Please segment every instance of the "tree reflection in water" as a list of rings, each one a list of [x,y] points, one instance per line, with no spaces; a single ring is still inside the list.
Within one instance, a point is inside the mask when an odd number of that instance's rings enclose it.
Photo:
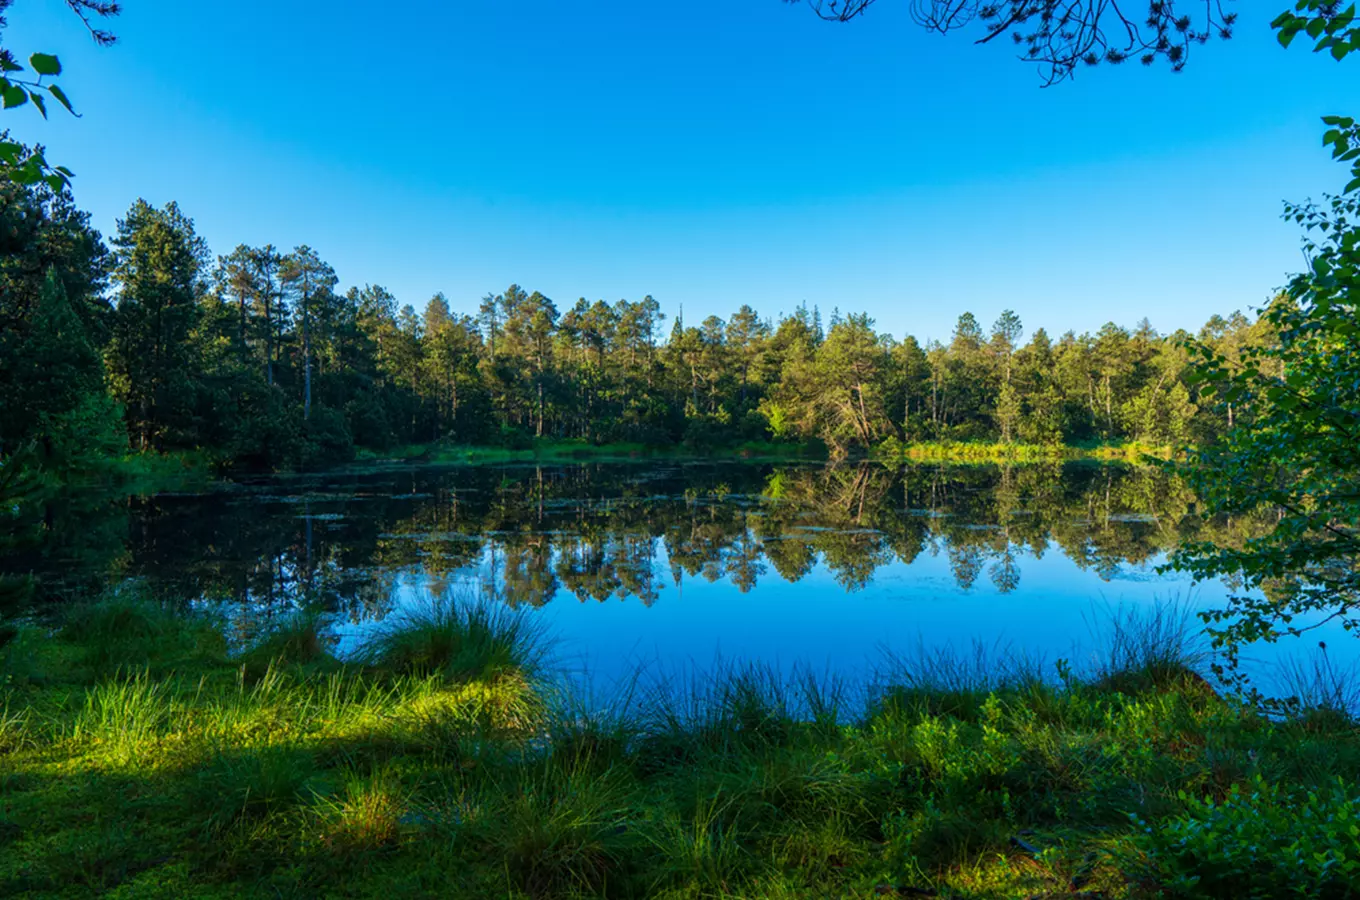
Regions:
[[[43,597],[58,602],[109,578],[142,577],[163,596],[187,604],[228,603],[243,632],[298,606],[322,608],[358,623],[387,615],[399,578],[417,576],[435,592],[462,581],[509,603],[539,606],[553,602],[637,600],[651,606],[665,585],[687,577],[728,582],[744,593],[762,584],[800,581],[822,566],[846,592],[864,589],[884,566],[942,553],[959,588],[970,589],[984,577],[1003,595],[1020,587],[1026,560],[1057,551],[1107,581],[1129,565],[1147,565],[1190,536],[1237,544],[1260,528],[1248,519],[1205,524],[1194,515],[1194,498],[1179,481],[1155,469],[1119,465],[1065,464],[998,467],[613,462],[572,465],[400,469],[261,482],[198,495],[148,498],[69,497],[43,510],[45,540],[5,566],[42,575]]]

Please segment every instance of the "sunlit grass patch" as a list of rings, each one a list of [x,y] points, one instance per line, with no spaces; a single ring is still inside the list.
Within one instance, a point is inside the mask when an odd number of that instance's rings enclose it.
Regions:
[[[14,703],[11,697],[0,695],[0,756],[22,748],[30,744],[32,739],[29,729],[31,711]]]
[[[1284,823],[1289,799],[1327,791],[1334,772],[1360,768],[1360,728],[1341,715],[1320,726],[1307,710],[1346,703],[1346,673],[1312,681],[1299,710],[1269,715],[1177,675],[1178,631],[1165,625],[1128,633],[1108,647],[1104,664],[1051,670],[993,648],[908,654],[893,659],[866,686],[763,666],[728,664],[670,679],[627,679],[614,693],[586,698],[534,656],[485,651],[518,632],[459,611],[413,645],[431,652],[316,665],[278,653],[253,672],[238,658],[181,657],[186,671],[163,664],[97,676],[81,667],[86,648],[72,638],[24,628],[17,642],[67,653],[78,671],[11,680],[0,708],[0,892],[59,897],[69,884],[85,895],[162,896],[386,896],[395,891],[526,898],[623,897],[871,897],[912,888],[956,898],[1059,895],[1089,889],[1132,900],[1163,890],[1161,878],[1180,864],[1156,848],[1127,853],[1136,815],[1155,829],[1200,816],[1192,797],[1219,804],[1260,777],[1281,789],[1266,811]],[[1319,841],[1317,823],[1294,817],[1288,827]],[[1116,686],[1101,674],[1141,672]]]
[[[94,686],[86,692],[83,706],[76,714],[71,726],[70,739],[77,744],[91,745],[100,756],[116,763],[130,763],[146,752],[169,729],[172,719],[171,697],[167,684],[152,679],[145,670],[125,677],[117,677]]]
[[[388,712],[385,733],[410,751],[446,762],[470,762],[488,754],[521,749],[544,733],[547,709],[536,687],[520,676],[506,676],[490,682],[480,681],[451,684],[439,677],[407,680]]]

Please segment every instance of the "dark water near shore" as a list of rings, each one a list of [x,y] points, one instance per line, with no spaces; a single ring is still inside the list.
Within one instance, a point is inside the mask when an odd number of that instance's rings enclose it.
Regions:
[[[446,593],[484,597],[532,610],[558,638],[560,658],[606,679],[640,664],[705,667],[717,657],[805,665],[857,676],[889,650],[981,644],[1054,659],[1092,652],[1093,633],[1113,605],[1218,606],[1229,587],[1157,571],[1169,551],[1188,538],[1237,541],[1252,532],[1252,521],[1202,523],[1185,486],[1155,469],[1083,463],[996,467],[643,462],[469,467],[413,467],[264,481],[193,494],[60,503],[47,510],[46,541],[6,566],[41,574],[45,599],[55,603],[111,580],[139,579],[159,596],[189,608],[210,605],[228,613],[235,636],[245,641],[275,617],[303,607],[324,609],[347,644],[396,611]]]

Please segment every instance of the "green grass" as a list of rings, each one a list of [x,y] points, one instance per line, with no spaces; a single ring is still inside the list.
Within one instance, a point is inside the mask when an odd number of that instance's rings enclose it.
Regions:
[[[365,648],[364,658],[372,666],[396,672],[425,676],[440,675],[456,682],[487,681],[502,677],[533,676],[541,672],[549,649],[543,630],[531,613],[490,602],[466,601],[445,597],[400,614],[383,626]]]
[[[392,623],[356,658],[336,660],[313,619],[287,619],[244,649],[208,636],[218,624],[119,596],[78,610],[56,632],[26,624],[0,654],[0,897],[556,897],[771,898],[917,896],[1001,898],[1101,893],[1109,898],[1278,896],[1293,883],[1311,897],[1346,897],[1360,891],[1360,841],[1349,832],[1360,788],[1336,776],[1360,771],[1360,737],[1340,675],[1327,668],[1298,669],[1299,700],[1287,715],[1265,713],[1214,692],[1195,672],[1204,661],[1184,615],[1118,616],[1100,629],[1104,649],[1088,663],[1050,667],[988,648],[955,654],[920,650],[889,660],[872,684],[858,686],[740,663],[685,679],[628,683],[612,698],[572,696],[553,672],[549,647],[528,619],[475,603],[444,602]]]
[[[684,459],[730,458],[768,459],[824,458],[824,449],[808,444],[783,442],[747,441],[712,447],[661,446],[622,442],[595,444],[582,440],[542,438],[522,447],[470,446],[439,443],[406,445],[382,451],[362,449],[356,453],[356,462],[362,465],[377,462],[419,462],[445,464],[490,464],[526,461],[559,461],[657,458]]]
[[[877,449],[874,456],[883,460],[896,460],[954,462],[1044,462],[1087,459],[1092,460],[1140,462],[1147,457],[1162,459],[1170,458],[1174,452],[1172,448],[1135,443],[1111,444],[1045,444],[997,443],[966,441],[946,441],[940,442],[892,443]]]

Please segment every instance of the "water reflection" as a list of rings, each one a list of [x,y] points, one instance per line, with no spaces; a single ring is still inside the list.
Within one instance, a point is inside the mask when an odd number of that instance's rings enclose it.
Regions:
[[[1239,542],[1254,529],[1249,520],[1205,524],[1192,514],[1194,499],[1179,481],[1153,469],[1079,464],[1013,467],[612,463],[606,464],[391,470],[314,479],[278,480],[200,495],[130,499],[82,506],[69,500],[45,510],[45,540],[6,566],[41,573],[47,598],[60,598],[107,578],[141,577],[173,599],[225,602],[266,616],[303,605],[319,606],[356,622],[386,616],[401,576],[416,573],[435,589],[464,580],[509,603],[539,607],[573,598],[583,602],[633,601],[652,606],[669,584],[725,582],[743,595],[765,585],[797,583],[820,570],[847,592],[863,591],[886,566],[911,566],[922,556],[945,559],[955,588],[967,591],[986,585],[1002,596],[1019,590],[1028,568],[1055,551],[1101,581],[1138,576],[1186,538]]]

